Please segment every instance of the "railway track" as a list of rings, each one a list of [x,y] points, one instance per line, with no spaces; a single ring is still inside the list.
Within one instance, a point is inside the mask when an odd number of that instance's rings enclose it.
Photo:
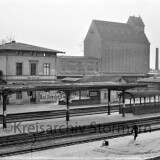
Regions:
[[[47,111],[29,112],[24,113],[8,114],[7,117],[7,122],[16,122],[21,121],[21,122],[25,121],[40,120],[45,119],[60,118],[64,118],[66,115],[66,110],[62,109],[64,110],[57,110]],[[75,116],[79,116],[88,115],[97,114],[108,113],[108,107],[106,106],[99,106],[101,107],[96,107],[80,108],[70,109],[70,115],[71,117]],[[111,106],[111,113],[116,112],[118,112],[119,106],[120,105],[113,105],[115,106]],[[3,116],[1,114],[0,117],[0,123],[2,123]]]
[[[26,153],[34,151],[43,150],[58,147],[72,145],[72,144],[88,142],[94,141],[119,137],[126,136],[131,134],[132,127],[135,123],[139,126],[140,132],[141,133],[143,133],[149,131],[155,131],[160,130],[160,117],[153,117],[149,118],[139,119],[132,120],[115,122],[99,124],[95,124],[94,126],[88,125],[86,125],[82,133],[82,129],[77,130],[75,126],[72,131],[67,129],[69,128],[64,128],[60,131],[61,130],[54,131],[56,130],[45,131],[38,133],[33,133],[23,134],[8,136],[0,137],[0,156],[6,156],[18,154]],[[150,126],[150,128],[146,128],[142,129],[143,127],[141,126]],[[105,130],[110,127],[110,128],[114,128],[114,130]]]

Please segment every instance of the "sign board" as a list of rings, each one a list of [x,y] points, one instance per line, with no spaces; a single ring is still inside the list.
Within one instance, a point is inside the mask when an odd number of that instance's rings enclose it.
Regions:
[[[55,102],[55,103],[59,101],[61,98],[61,94],[57,92],[53,91],[47,92],[41,91],[40,94],[40,101],[43,102],[48,102],[46,101],[51,102]]]
[[[39,76],[28,76],[28,79],[31,80],[36,80],[40,78]]]
[[[90,91],[89,95],[91,96],[89,97],[97,97],[98,95],[97,91]]]

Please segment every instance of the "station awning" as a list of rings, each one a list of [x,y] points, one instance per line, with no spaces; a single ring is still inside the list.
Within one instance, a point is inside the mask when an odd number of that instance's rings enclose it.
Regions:
[[[113,83],[105,82],[99,83],[95,82],[97,83],[76,83],[72,84],[68,83],[60,84],[44,84],[22,85],[0,85],[0,93],[3,94],[10,94],[18,92],[36,91],[48,91],[52,90],[67,91],[75,91],[82,90],[99,89],[105,89],[121,91],[123,90],[124,91],[128,89],[143,87],[147,87],[149,85],[145,84],[138,84],[130,83],[126,84],[120,83]]]
[[[125,92],[125,98],[130,98],[128,99],[133,98],[148,97],[160,96],[160,91],[158,90],[146,90],[144,91],[135,91]],[[122,96],[122,93],[121,93],[117,96]]]

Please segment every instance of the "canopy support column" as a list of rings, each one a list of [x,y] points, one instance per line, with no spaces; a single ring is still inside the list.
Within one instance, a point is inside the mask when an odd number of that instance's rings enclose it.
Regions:
[[[133,99],[133,106],[135,106],[135,96]]]
[[[110,102],[111,98],[110,93],[111,95],[111,91],[112,90],[108,89],[108,115],[110,115]]]
[[[122,93],[122,104],[123,102],[122,111],[122,117],[125,117],[125,90],[123,90]]]
[[[6,122],[7,124],[6,120],[7,112],[6,114],[6,109],[7,99],[7,95],[2,95],[3,99],[3,128],[6,128],[7,127]]]
[[[132,98],[130,98],[130,113],[132,109],[131,108],[131,102]]]
[[[144,105],[146,105],[146,97],[144,97]]]
[[[154,96],[154,104],[156,101],[156,96]]]
[[[69,111],[70,101],[69,103],[70,97],[70,92],[68,91],[65,92],[66,96],[66,121],[69,121],[70,116],[69,115]]]
[[[121,95],[119,98],[119,112],[120,114],[121,102]]]
[[[79,100],[81,100],[81,91],[79,91]]]

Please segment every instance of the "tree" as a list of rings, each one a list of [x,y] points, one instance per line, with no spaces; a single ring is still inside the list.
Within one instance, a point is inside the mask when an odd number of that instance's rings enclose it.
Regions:
[[[8,36],[4,39],[4,38],[0,40],[0,45],[2,45],[6,43],[12,43],[10,42],[15,41],[15,37],[11,34]]]

